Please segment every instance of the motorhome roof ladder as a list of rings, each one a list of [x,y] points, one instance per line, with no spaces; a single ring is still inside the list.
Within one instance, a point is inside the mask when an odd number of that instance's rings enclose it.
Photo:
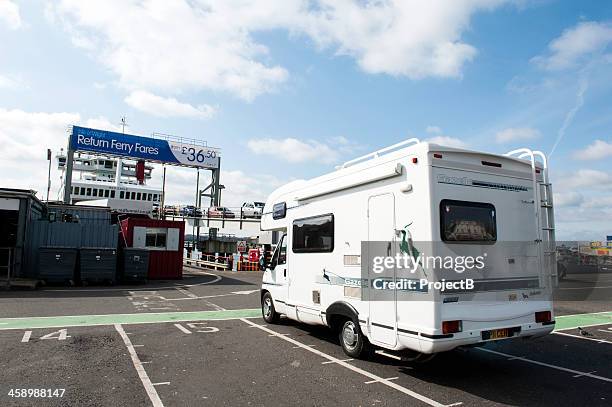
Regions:
[[[547,160],[545,154],[540,151],[533,151],[526,148],[516,149],[505,154],[507,156],[514,156],[520,159],[529,158],[532,169],[532,180],[534,196],[534,209],[536,218],[536,223],[538,240],[543,243],[541,248],[543,260],[541,259],[542,266],[553,271],[551,276],[555,285],[557,284],[555,236],[555,225],[553,207],[553,196],[548,171]],[[538,182],[537,175],[540,171],[536,166],[536,157],[539,158],[542,166],[542,182]]]
[[[398,149],[398,148],[420,143],[420,140],[416,138],[411,138],[401,142],[359,157],[348,161],[341,165],[336,167],[336,169],[342,169],[358,163],[364,161],[371,159],[376,158],[382,155]]]

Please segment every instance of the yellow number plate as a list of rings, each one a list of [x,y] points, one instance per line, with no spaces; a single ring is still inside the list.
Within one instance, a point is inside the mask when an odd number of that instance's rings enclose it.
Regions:
[[[495,330],[492,330],[490,335],[490,339],[498,339],[510,337],[510,334],[508,329],[499,329]]]

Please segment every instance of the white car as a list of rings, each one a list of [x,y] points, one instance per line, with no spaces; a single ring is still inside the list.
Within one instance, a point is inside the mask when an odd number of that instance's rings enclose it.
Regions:
[[[262,212],[263,207],[265,204],[261,202],[246,202],[242,204],[241,212],[243,218],[261,218]]]

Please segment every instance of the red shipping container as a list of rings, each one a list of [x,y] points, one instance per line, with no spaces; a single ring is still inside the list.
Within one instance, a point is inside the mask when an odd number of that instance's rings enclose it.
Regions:
[[[184,235],[185,223],[182,221],[172,221],[143,218],[128,218],[120,221],[121,231],[123,236],[121,243],[128,247],[134,247],[134,227],[141,227],[146,228],[148,232],[156,229],[161,232],[164,229],[178,229],[178,250],[170,250],[159,248],[149,248],[149,260],[148,279],[182,279],[183,261]],[[146,235],[147,241],[150,235]],[[149,246],[147,242],[144,243]]]

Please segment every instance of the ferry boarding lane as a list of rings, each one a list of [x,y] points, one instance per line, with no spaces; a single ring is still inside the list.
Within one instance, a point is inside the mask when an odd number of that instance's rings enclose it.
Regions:
[[[266,325],[260,316],[258,290],[261,274],[253,272],[233,273],[194,272],[181,281],[122,287],[101,287],[68,290],[52,288],[30,292],[0,293],[0,368],[2,372],[0,403],[7,406],[54,405],[142,405],[165,406],[202,405],[424,405],[439,406],[462,405],[556,405],[610,405],[612,398],[612,314],[610,301],[581,302],[573,307],[571,298],[559,303],[558,331],[538,340],[489,343],[487,347],[443,353],[426,364],[410,364],[377,354],[366,360],[351,360],[342,351],[333,334],[325,328],[302,325],[282,318],[280,325]],[[9,397],[10,389],[63,389],[63,397]],[[578,315],[569,315],[578,307]]]

